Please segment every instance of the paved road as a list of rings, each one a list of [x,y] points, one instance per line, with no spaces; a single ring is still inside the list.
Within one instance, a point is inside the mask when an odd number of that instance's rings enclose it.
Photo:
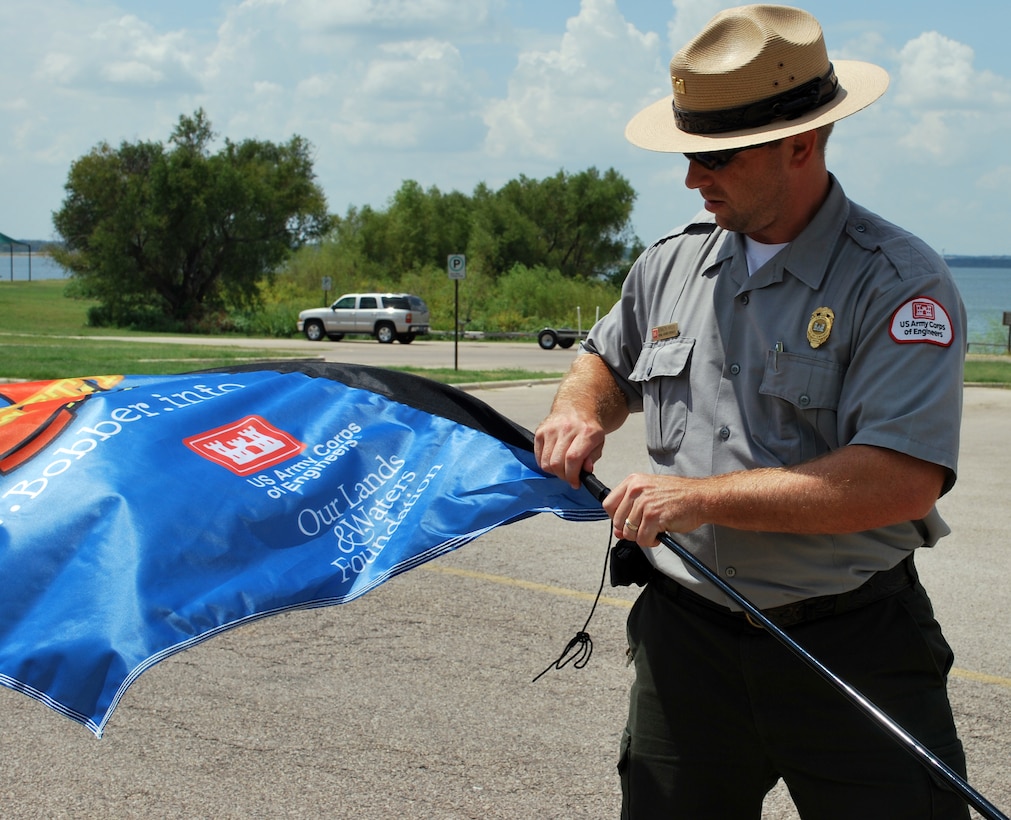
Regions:
[[[230,632],[163,662],[144,674],[127,693],[101,741],[22,695],[0,689],[1,754],[0,799],[4,816],[23,818],[198,818],[322,817],[370,820],[437,818],[615,818],[620,796],[613,763],[631,675],[624,665],[624,619],[635,592],[608,588],[589,628],[595,650],[587,668],[552,671],[535,684],[530,680],[553,660],[587,617],[607,547],[607,523],[573,524],[542,516],[495,531],[456,552],[395,579],[350,605],[280,616]],[[1011,630],[1011,552],[1005,548],[1009,487],[1005,454],[1011,451],[1011,391],[969,388],[964,427],[964,453],[958,486],[940,504],[955,533],[919,559],[920,570],[958,657],[950,689],[970,761],[972,784],[1006,812],[1011,811],[1011,662],[1006,643]],[[481,391],[479,395],[516,421],[533,428],[549,406],[553,386],[533,385]],[[597,472],[606,483],[643,466],[640,429],[634,421],[612,439]],[[766,801],[765,820],[792,820],[796,815],[781,787]]]
[[[302,339],[245,339],[230,337],[157,336],[147,337],[125,337],[107,336],[108,340],[189,345],[198,344],[265,349],[287,356],[321,357],[325,360],[377,366],[401,366],[453,368],[468,370],[519,368],[534,371],[561,373],[565,371],[576,354],[576,347],[565,350],[559,347],[546,352],[532,342],[483,342],[471,339],[449,340],[419,339],[408,345],[394,344],[381,344],[366,338],[345,339],[340,342],[312,342]],[[97,337],[79,337],[93,339]]]

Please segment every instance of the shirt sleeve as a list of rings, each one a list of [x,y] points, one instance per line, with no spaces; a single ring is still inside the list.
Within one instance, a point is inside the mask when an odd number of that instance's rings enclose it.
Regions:
[[[952,278],[940,259],[932,267],[927,259],[928,268],[923,273],[896,278],[889,287],[868,294],[847,370],[838,410],[839,440],[844,443],[883,447],[946,467],[950,471],[945,493],[954,483],[957,466],[966,342],[966,310]]]
[[[642,291],[643,282],[642,269],[645,261],[640,257],[630,270],[623,284],[621,297],[611,310],[592,327],[581,347],[582,352],[597,355],[607,364],[619,388],[625,396],[626,404],[630,412],[642,412],[643,400],[641,385],[629,379],[642,347],[642,333],[635,305],[644,303]]]
[[[607,364],[624,395],[630,412],[643,412],[643,382],[631,378],[652,326],[665,323],[683,289],[685,278],[696,274],[700,265],[708,264],[709,254],[721,237],[712,221],[697,219],[681,226],[645,250],[633,264],[623,284],[620,301],[590,331],[582,346],[584,352],[596,354]]]

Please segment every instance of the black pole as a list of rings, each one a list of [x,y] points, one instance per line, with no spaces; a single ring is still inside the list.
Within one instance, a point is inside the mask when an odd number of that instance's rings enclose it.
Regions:
[[[454,370],[458,370],[458,353],[459,331],[459,279],[454,279],[454,289],[455,293],[454,308],[454,325],[455,329],[454,336]]]
[[[972,807],[988,820],[1010,820],[1002,813],[952,769],[860,692],[830,670],[767,617],[763,612],[696,557],[675,541],[669,533],[658,534],[658,540],[724,594],[736,603],[775,638],[859,708],[932,773],[945,781]],[[591,473],[583,473],[582,480],[584,486],[601,503],[611,491]]]

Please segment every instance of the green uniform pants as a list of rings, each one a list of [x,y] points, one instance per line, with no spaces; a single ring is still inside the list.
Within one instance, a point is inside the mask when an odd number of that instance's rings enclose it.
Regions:
[[[623,793],[623,820],[682,818],[689,820],[759,820],[764,796],[782,778],[804,820],[929,820],[969,818],[963,798],[936,781],[917,759],[774,638],[739,615],[701,604],[697,596],[673,595],[659,583],[649,583],[635,604],[627,621],[636,674],[619,762]],[[966,766],[946,693],[946,678],[954,657],[935,620],[928,596],[918,582],[896,594],[856,610],[792,626],[787,633],[841,678],[850,683],[963,777]]]

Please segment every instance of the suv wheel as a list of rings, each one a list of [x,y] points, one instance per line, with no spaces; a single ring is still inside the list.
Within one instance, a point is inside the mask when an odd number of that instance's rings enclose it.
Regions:
[[[402,334],[397,334],[397,341],[403,344],[409,344],[413,342],[416,337],[416,333],[406,333]]]
[[[315,319],[305,322],[304,329],[304,334],[309,341],[321,341],[325,335],[323,323]]]
[[[389,344],[393,342],[396,337],[395,326],[387,322],[383,322],[376,325],[375,332],[376,337],[379,342],[385,344]]]

